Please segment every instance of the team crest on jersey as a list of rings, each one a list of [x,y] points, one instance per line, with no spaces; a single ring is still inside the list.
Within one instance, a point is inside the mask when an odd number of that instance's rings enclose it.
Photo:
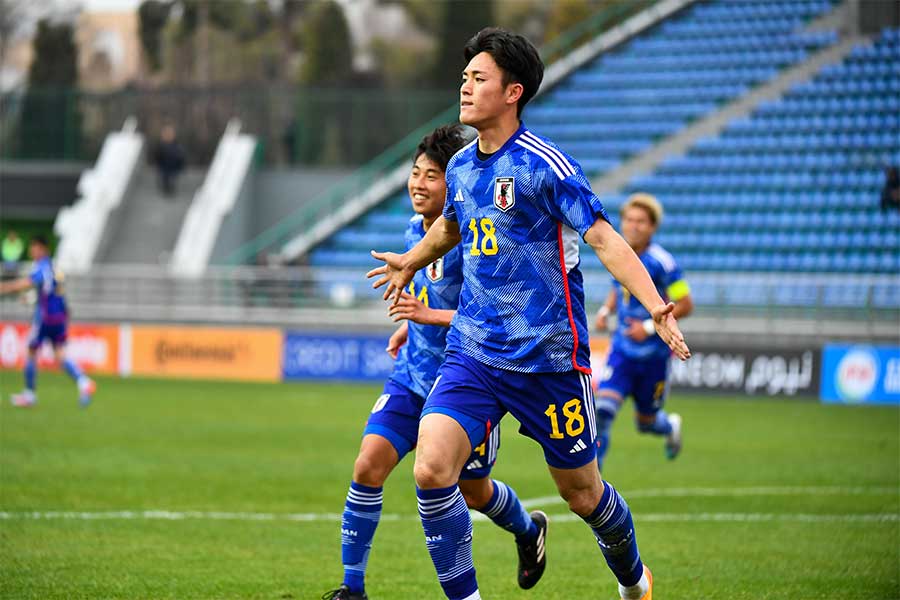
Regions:
[[[429,280],[433,282],[436,282],[442,279],[444,275],[443,257],[437,259],[426,268],[426,275]]]
[[[499,209],[504,212],[513,207],[515,203],[514,186],[514,177],[499,177],[495,179],[494,200],[494,205]]]

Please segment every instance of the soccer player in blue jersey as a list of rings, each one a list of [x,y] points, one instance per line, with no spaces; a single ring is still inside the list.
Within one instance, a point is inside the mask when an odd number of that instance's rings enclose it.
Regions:
[[[446,333],[458,305],[462,278],[462,248],[458,246],[417,271],[390,313],[395,320],[404,322],[390,338],[387,350],[396,360],[393,371],[374,407],[365,428],[343,514],[341,531],[344,578],[341,587],[323,595],[324,600],[365,600],[364,578],[373,537],[380,517],[384,482],[397,464],[416,444],[420,413],[444,357]],[[519,557],[518,582],[525,589],[533,587],[541,577],[545,566],[544,541],[547,526],[546,517],[540,510],[527,514],[511,487],[489,477],[499,444],[499,428],[494,427],[469,455],[461,469],[459,487],[467,505],[485,514],[495,523],[515,535]],[[410,221],[405,235],[406,247],[411,249],[423,238],[441,213],[446,193],[445,168],[450,158],[465,142],[460,127],[441,127],[423,139],[417,149],[408,183],[408,192],[416,215]]]
[[[668,414],[662,409],[666,396],[670,348],[656,334],[653,320],[647,310],[615,279],[612,290],[596,315],[596,328],[601,331],[606,330],[608,315],[618,313],[619,325],[615,332],[604,372],[600,374],[596,401],[598,466],[602,469],[602,463],[609,447],[611,426],[620,407],[628,396],[634,396],[637,424],[638,431],[666,437],[665,448],[668,457],[673,460],[680,452],[682,444],[681,433],[682,420],[679,414]],[[673,256],[651,239],[662,220],[663,207],[653,195],[638,193],[630,196],[621,209],[621,234],[638,256],[650,275],[660,296],[675,304],[673,315],[677,320],[687,316],[694,310],[689,286]]]
[[[48,242],[44,237],[36,236],[29,241],[29,253],[33,265],[29,276],[0,284],[0,294],[24,292],[34,287],[37,296],[34,316],[28,346],[28,356],[24,367],[25,388],[21,393],[12,395],[12,405],[19,407],[31,407],[38,401],[35,389],[37,366],[37,351],[45,340],[53,344],[56,360],[62,364],[66,372],[77,384],[79,395],[79,402],[82,407],[88,406],[95,391],[95,383],[80,370],[76,363],[67,357],[65,353],[68,321],[68,312],[62,289],[61,276],[54,271],[49,252]]]
[[[609,224],[605,211],[576,162],[552,143],[528,130],[520,120],[522,108],[537,93],[544,70],[535,47],[523,36],[488,27],[467,42],[460,96],[460,121],[477,129],[478,137],[453,157],[447,167],[447,196],[443,213],[417,245],[403,254],[372,252],[386,264],[368,273],[394,302],[417,271],[463,243],[463,283],[459,307],[447,338],[447,356],[422,411],[414,470],[419,508],[429,550],[444,594],[451,600],[480,600],[472,554],[472,523],[456,481],[470,454],[508,411],[521,423],[520,432],[541,444],[549,470],[568,507],[589,525],[619,585],[620,598],[652,600],[652,576],[640,560],[630,509],[611,484],[602,482],[596,465],[595,416],[590,379],[588,332],[578,254],[579,235],[594,249],[607,268],[650,311],[658,334],[682,360],[691,354],[671,313],[675,305],[664,302],[636,254]]]

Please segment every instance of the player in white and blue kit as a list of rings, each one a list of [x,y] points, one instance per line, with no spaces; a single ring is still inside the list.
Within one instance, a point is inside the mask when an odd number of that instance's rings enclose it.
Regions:
[[[61,276],[54,269],[49,253],[48,241],[43,236],[34,236],[29,243],[29,254],[33,264],[29,275],[12,281],[0,283],[0,294],[24,292],[33,288],[36,294],[35,311],[28,343],[28,354],[24,369],[25,389],[11,398],[13,405],[19,407],[31,407],[37,402],[36,387],[37,363],[37,351],[45,341],[50,342],[54,349],[56,360],[61,363],[66,373],[76,382],[79,393],[79,403],[83,408],[89,405],[96,387],[94,382],[82,372],[76,363],[67,357],[65,352],[68,326],[68,310],[64,296]]]
[[[539,88],[544,69],[535,48],[525,37],[490,27],[476,34],[465,46],[466,65],[460,90],[460,121],[477,129],[479,138],[454,156],[447,168],[447,198],[442,219],[438,219],[417,246],[403,254],[372,252],[386,264],[370,272],[375,287],[386,285],[385,297],[396,300],[417,270],[463,243],[463,289],[448,339],[447,357],[423,409],[414,470],[419,508],[428,548],[444,593],[451,600],[480,600],[471,549],[472,523],[457,485],[458,473],[473,450],[508,411],[521,423],[521,432],[541,444],[547,465],[563,499],[590,526],[626,600],[652,598],[652,578],[639,557],[630,510],[614,488],[601,480],[596,464],[594,407],[590,381],[589,354],[582,276],[578,268],[578,236],[589,243],[609,270],[649,309],[658,333],[681,359],[691,355],[671,313],[674,306],[664,302],[637,256],[609,224],[605,212],[577,163],[553,144],[528,130],[520,120],[521,110]]]
[[[420,415],[428,393],[444,360],[447,331],[458,304],[462,280],[462,246],[457,247],[415,273],[399,300],[389,311],[393,319],[404,322],[389,340],[388,351],[396,360],[393,371],[372,410],[365,428],[342,518],[341,532],[344,579],[340,587],[323,595],[323,600],[362,600],[366,598],[365,573],[372,541],[381,513],[384,482],[397,464],[416,444]],[[489,477],[499,446],[499,428],[493,427],[473,450],[458,476],[466,505],[483,513],[495,523],[515,535],[519,555],[518,582],[524,588],[534,587],[543,573],[543,541],[546,530],[546,516],[539,511],[527,514],[511,487]],[[408,180],[408,192],[416,215],[410,221],[405,235],[406,249],[414,247],[440,215],[446,193],[445,170],[448,160],[465,143],[460,127],[442,127],[425,137],[417,149],[412,170]]]
[[[682,446],[681,428],[682,420],[679,414],[668,414],[663,409],[668,389],[667,383],[670,349],[655,333],[653,322],[645,308],[615,279],[612,290],[596,315],[596,328],[601,331],[606,330],[608,315],[618,313],[619,324],[612,337],[612,345],[603,372],[599,374],[596,403],[598,467],[602,469],[603,459],[609,448],[611,426],[619,409],[626,398],[632,396],[635,402],[636,424],[639,432],[665,436],[665,452],[671,460],[677,456]],[[645,266],[659,293],[665,299],[675,303],[673,314],[678,320],[687,316],[694,310],[689,286],[673,256],[660,245],[653,242],[652,238],[662,220],[663,208],[656,198],[648,194],[632,194],[621,208],[621,233]]]

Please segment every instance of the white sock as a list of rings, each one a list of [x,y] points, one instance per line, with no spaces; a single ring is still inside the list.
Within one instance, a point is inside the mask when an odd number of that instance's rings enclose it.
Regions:
[[[646,594],[649,589],[649,582],[645,571],[638,583],[632,586],[626,587],[620,584],[618,586],[620,597],[624,600],[639,600]]]

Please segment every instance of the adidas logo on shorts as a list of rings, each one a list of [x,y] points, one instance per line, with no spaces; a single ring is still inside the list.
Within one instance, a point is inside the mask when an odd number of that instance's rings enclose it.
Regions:
[[[579,439],[569,452],[571,454],[573,454],[585,450],[587,446],[584,441]]]

